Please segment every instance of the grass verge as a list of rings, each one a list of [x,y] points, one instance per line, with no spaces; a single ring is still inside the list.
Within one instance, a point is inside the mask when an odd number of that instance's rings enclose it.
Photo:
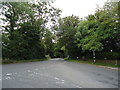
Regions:
[[[42,61],[50,59],[48,58],[45,58],[41,59],[37,59],[25,60],[13,60],[7,59],[3,59],[0,64],[11,64],[14,63],[12,64],[16,63],[20,63],[33,62]]]
[[[92,64],[92,60],[85,60],[87,61],[79,60],[71,60],[65,59],[65,60],[73,62],[87,64],[98,65],[102,66],[115,67],[120,67],[119,63],[118,65],[116,65],[114,64],[115,60],[113,63],[113,60],[106,60],[108,61],[100,60],[96,60],[96,63]]]

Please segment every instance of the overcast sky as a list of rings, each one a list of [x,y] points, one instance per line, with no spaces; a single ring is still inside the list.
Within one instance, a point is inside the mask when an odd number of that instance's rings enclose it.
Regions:
[[[88,14],[94,14],[95,11],[97,6],[96,7],[96,3],[98,6],[99,4],[101,8],[104,4],[104,2],[108,1],[106,0],[56,0],[53,4],[53,6],[58,8],[62,10],[62,15],[61,16],[63,17],[68,16],[73,14],[80,17],[81,18],[88,16]]]

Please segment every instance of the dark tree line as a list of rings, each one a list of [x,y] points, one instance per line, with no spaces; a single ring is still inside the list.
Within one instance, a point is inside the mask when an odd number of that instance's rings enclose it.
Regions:
[[[3,45],[2,49],[3,53],[3,58],[16,59],[36,59],[45,58],[45,55],[48,54],[52,54],[52,50],[51,48],[53,44],[52,43],[52,37],[51,39],[52,34],[46,27],[47,23],[50,22],[55,23],[57,18],[59,17],[61,11],[51,6],[50,2],[39,2],[33,3],[27,2],[21,3],[23,2],[7,2],[2,4],[1,8],[2,10],[1,14],[5,17],[2,18],[3,22],[5,22],[6,25],[3,28],[3,29],[2,35],[3,39],[2,45]]]
[[[79,16],[74,16],[74,15],[61,18],[59,17],[60,15],[61,10],[58,9],[51,6],[51,2],[39,2],[35,3],[25,2],[22,3],[18,2],[9,2],[5,3],[1,3],[1,13],[3,17],[1,19],[5,24],[2,29],[2,44],[3,58],[14,59],[36,59],[45,58],[45,55],[49,55],[51,57],[60,57],[73,59],[77,59],[78,56],[80,60],[81,59],[90,58],[94,58],[94,62],[96,58],[101,59],[107,58],[110,59],[120,59],[120,28],[119,21],[120,17],[118,12],[120,11],[119,5],[120,3],[115,2],[117,3],[108,2],[101,8],[97,7],[95,14],[86,16],[88,17],[82,18],[77,17]],[[51,27],[47,28],[49,22],[51,22]]]
[[[113,2],[108,2],[102,7],[104,8],[97,8],[95,14],[88,15],[86,18],[80,19],[79,17],[75,16],[74,15],[58,19],[58,25],[56,25],[56,28],[58,37],[58,41],[59,49],[62,50],[63,50],[65,57],[72,58],[76,59],[78,57],[81,59],[90,58],[94,58],[94,62],[95,62],[95,58],[100,59],[105,59],[103,58],[112,59],[120,59],[120,36],[119,13],[118,14],[119,8],[119,3],[117,2],[111,3]]]

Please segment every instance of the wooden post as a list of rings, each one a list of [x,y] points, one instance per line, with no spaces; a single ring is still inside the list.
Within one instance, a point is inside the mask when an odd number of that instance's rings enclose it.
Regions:
[[[96,59],[95,52],[93,49],[93,60],[94,58],[93,63],[95,63],[96,62],[95,57]]]

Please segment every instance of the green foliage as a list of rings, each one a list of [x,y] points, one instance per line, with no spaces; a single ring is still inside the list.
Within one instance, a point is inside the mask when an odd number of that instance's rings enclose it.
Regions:
[[[76,57],[78,54],[78,49],[75,43],[74,42],[75,38],[74,40],[74,35],[75,35],[78,24],[80,21],[78,17],[76,16],[75,16],[71,15],[73,16],[63,17],[65,18],[60,18],[58,21],[59,24],[58,25],[57,31],[58,41],[59,49],[63,51],[64,52],[64,56],[69,56],[71,58],[76,58]]]
[[[22,60],[31,59],[40,59],[45,57],[45,54],[52,54],[51,56],[53,56],[53,45],[54,46],[52,42],[52,33],[48,30],[46,30],[46,25],[48,21],[55,22],[56,17],[58,17],[61,11],[51,6],[50,2],[47,3],[43,2],[29,3],[31,2],[4,2],[6,3],[2,3],[2,8],[1,6],[2,12],[3,13],[1,13],[4,17],[0,19],[4,22],[8,24],[7,25],[3,27],[3,48],[2,46],[3,52],[3,58],[13,59],[24,59]]]
[[[99,53],[107,52],[104,56],[106,55],[110,57],[110,58],[115,57],[117,58],[120,50],[120,30],[119,19],[120,17],[118,13],[119,7],[118,3],[106,2],[103,8],[97,8],[96,12],[92,15],[88,15],[88,17],[80,20],[79,17],[75,16],[74,15],[61,18],[59,18],[61,10],[57,9],[52,6],[50,2],[46,3],[47,2],[38,2],[34,3],[28,2],[4,2],[6,3],[2,3],[1,10],[1,15],[5,16],[4,17],[0,19],[5,23],[8,25],[4,26],[3,27],[3,32],[2,39],[3,39],[2,43],[3,47],[2,46],[3,52],[3,58],[14,59],[37,59],[44,58],[46,55],[52,57],[61,57],[74,58],[84,56],[86,55],[91,56],[91,52],[92,50],[94,55],[95,54],[95,50],[98,54]],[[49,30],[47,26],[50,21],[53,24]],[[110,54],[112,53],[107,53],[111,51],[109,50],[112,50],[117,53]],[[57,21],[58,18],[58,23]]]
[[[44,42],[46,51],[46,55],[51,55],[49,56],[54,57],[54,42],[53,44],[54,35],[48,30],[46,30],[44,37]]]
[[[116,52],[100,52],[102,53],[97,53],[96,57],[99,59],[104,59],[108,60],[110,59],[113,60],[111,59],[115,60],[119,60],[120,58],[120,53]]]
[[[2,60],[2,64],[6,64],[15,63],[19,63],[32,62],[37,62],[45,60],[48,60],[50,58],[43,58],[41,59],[36,59],[24,60],[17,60],[5,59]]]
[[[105,60],[107,61],[103,60],[97,60],[97,61],[94,65],[104,66],[104,68],[112,67],[116,67],[117,70],[117,67],[120,67],[120,65],[116,65],[115,66],[116,62],[115,60]],[[90,59],[86,61],[75,60],[71,60],[65,59],[72,62],[73,62],[85,64],[91,64],[92,60]]]
[[[24,24],[20,26],[22,27],[18,30],[12,32],[14,38],[12,40],[8,40],[8,43],[6,42],[8,45],[5,44],[5,40],[4,43],[3,52],[7,52],[8,53],[3,53],[3,58],[5,55],[7,58],[16,59],[26,59],[39,58],[43,58],[45,54],[44,51],[44,47],[42,43],[40,43],[40,40],[39,29],[32,25],[29,24],[31,23],[24,23]],[[7,54],[9,56],[6,56]]]
[[[101,36],[100,37],[97,31],[97,27],[98,27],[96,23],[95,19],[93,15],[89,15],[87,19],[87,20],[82,21],[79,25],[78,28],[78,30],[75,37],[76,37],[76,41],[78,44],[77,43],[78,47],[82,47],[82,50],[88,50],[93,51],[100,50],[102,46],[101,42],[100,44]]]
[[[119,35],[119,27],[118,20],[119,22],[119,17],[117,13],[117,9],[118,9],[117,3],[105,3],[104,7],[102,8],[98,8],[95,14],[93,15],[89,15],[86,19],[81,22],[80,23],[78,27],[77,32],[75,36],[76,40],[75,43],[76,41],[77,46],[82,48],[82,50],[95,51],[107,51],[105,50],[109,51],[114,49],[114,51],[116,51],[120,50],[119,45],[120,44],[119,41],[120,40]]]

